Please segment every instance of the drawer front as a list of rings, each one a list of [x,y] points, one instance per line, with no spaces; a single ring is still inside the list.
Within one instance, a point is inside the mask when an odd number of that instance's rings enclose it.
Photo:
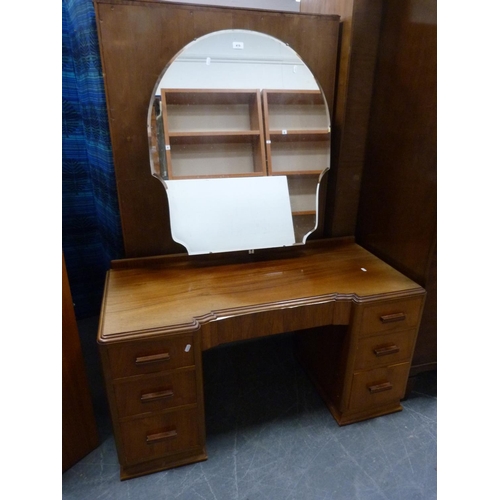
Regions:
[[[185,371],[169,372],[160,374],[152,377],[147,377],[129,382],[119,382],[114,384],[118,412],[120,417],[125,417],[158,411],[183,405],[196,403],[196,373],[194,369]]]
[[[355,370],[365,370],[394,364],[409,360],[411,356],[415,338],[417,333],[415,329],[395,332],[371,336],[359,339],[356,354]]]
[[[382,368],[360,372],[354,374],[349,408],[352,410],[359,410],[376,406],[381,406],[393,402],[398,401],[403,397],[406,387],[407,380],[410,367],[410,363],[402,363]]]
[[[194,366],[194,360],[193,335],[182,335],[160,340],[133,342],[125,344],[113,346],[108,349],[111,370],[113,378],[117,378],[163,371],[181,367]]]
[[[171,454],[195,449],[202,446],[202,440],[199,432],[197,408],[187,410],[182,410],[129,421],[121,423],[121,428],[125,465],[130,465],[167,456]]]
[[[420,319],[422,299],[421,297],[389,302],[385,302],[370,306],[364,306],[362,314],[362,322],[360,328],[360,335],[363,336],[391,331],[408,329],[416,327]]]

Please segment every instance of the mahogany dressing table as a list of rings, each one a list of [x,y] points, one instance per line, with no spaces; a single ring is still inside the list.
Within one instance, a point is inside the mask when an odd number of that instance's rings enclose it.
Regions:
[[[337,422],[343,425],[401,410],[400,401],[404,394],[425,296],[424,289],[358,245],[351,238],[310,242],[303,246],[221,256],[214,255],[202,257],[178,255],[114,261],[107,277],[98,336],[122,477],[124,479],[206,459],[203,384],[202,351],[221,344],[288,332],[297,332],[297,354]],[[337,334],[333,325],[346,325],[345,334]]]
[[[115,133],[113,147],[119,188],[125,192],[121,203],[126,228],[146,239],[163,240],[162,233],[169,226],[173,241],[182,244],[188,253],[114,261],[107,274],[98,337],[122,480],[206,459],[202,352],[219,345],[295,331],[297,357],[311,378],[339,426],[401,410],[426,290],[356,244],[353,238],[320,239],[327,198],[327,172],[331,166],[331,133],[339,16],[286,15],[256,10],[204,8],[157,1],[96,0],[111,128]],[[144,177],[146,107],[151,176],[159,180],[168,197],[169,223],[157,223],[164,215],[151,200],[156,192]],[[144,105],[143,77],[171,59],[156,81],[148,106]],[[207,34],[209,20],[221,18],[226,29]],[[300,47],[321,78],[317,79],[292,46]],[[320,42],[313,48],[308,37],[312,31]],[[270,36],[276,29],[287,42]],[[128,60],[134,71],[123,71]],[[305,242],[313,232],[318,239]],[[184,31],[178,41],[175,29]],[[132,255],[156,255],[142,251]]]

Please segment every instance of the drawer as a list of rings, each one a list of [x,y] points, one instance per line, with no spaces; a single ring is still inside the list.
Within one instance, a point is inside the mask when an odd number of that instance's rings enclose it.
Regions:
[[[156,459],[176,453],[191,450],[202,446],[202,441],[199,430],[197,408],[177,411],[144,418],[131,420],[120,424],[122,436],[123,450],[125,466]]]
[[[359,410],[372,407],[379,406],[400,400],[404,394],[410,367],[410,363],[402,363],[372,370],[354,373],[349,406],[350,410]]]
[[[152,341],[139,341],[108,347],[108,353],[112,377],[118,378],[142,374],[153,373],[183,367],[194,366],[193,336],[190,334],[176,336],[165,339]]]
[[[411,356],[415,339],[417,333],[416,329],[403,331],[393,332],[380,335],[375,335],[359,339],[356,352],[355,370],[365,370],[377,367],[386,366],[390,364],[394,364],[409,360]]]
[[[146,413],[154,412],[183,405],[196,403],[196,373],[194,369],[190,369],[186,371],[166,372],[152,376],[146,376],[138,380],[122,382],[118,382],[114,384],[118,412],[120,417],[124,417]]]
[[[381,303],[369,306],[364,306],[362,314],[362,319],[360,329],[360,335],[363,336],[397,330],[409,329],[417,326],[420,320],[422,297],[408,299]]]

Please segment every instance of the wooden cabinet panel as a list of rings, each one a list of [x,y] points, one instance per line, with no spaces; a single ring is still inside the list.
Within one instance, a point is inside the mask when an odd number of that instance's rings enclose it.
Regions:
[[[417,339],[415,363],[418,369],[432,369],[436,367],[437,354],[436,305],[436,278],[437,172],[437,1],[416,2],[409,0],[384,0],[377,64],[374,81],[371,113],[368,131],[356,234],[357,241],[381,258],[413,279],[431,293],[426,302],[421,325],[422,335]]]
[[[181,334],[163,334],[152,339],[142,339],[101,346],[102,359],[118,454],[121,467],[120,479],[127,479],[148,473],[206,459],[204,425],[204,406],[202,388],[201,357],[199,335]]]
[[[136,415],[150,413],[189,404],[193,404],[197,401],[195,368],[184,371],[168,372],[152,376],[145,376],[131,381],[121,382],[115,382],[114,389],[115,390],[118,413],[121,418]]]
[[[410,366],[409,362],[371,370],[355,373],[353,377],[351,396],[349,407],[350,410],[360,410],[372,407],[384,405],[393,402],[398,402],[403,397],[405,390]]]
[[[192,349],[193,341],[192,335],[176,336],[170,339],[144,342],[139,344],[135,343],[127,343],[114,346],[108,350],[111,371],[114,378],[126,377],[130,376],[157,372],[181,367],[194,366],[194,350]]]
[[[359,339],[357,347],[356,356],[355,370],[365,370],[386,365],[408,360],[411,358],[413,348],[416,336],[416,329],[411,330],[401,331],[381,335],[371,336]]]
[[[242,340],[271,335],[283,332],[283,316],[281,310],[272,310],[227,318],[217,322],[216,330],[217,332],[217,340],[219,344],[230,342],[237,340]]]
[[[62,260],[62,468],[63,472],[72,466],[97,447],[99,443],[99,438],[92,403],[90,390],[88,384],[78,331],[64,258]]]
[[[284,330],[289,332],[314,327],[332,325],[334,321],[334,313],[335,303],[333,302],[297,307],[287,311],[284,320]]]
[[[437,250],[435,247],[427,275],[425,288],[427,292],[427,297],[418,334],[417,342],[415,347],[411,372],[411,376],[423,371],[434,370],[437,365]]]
[[[126,438],[123,443],[124,447],[124,464],[131,465],[163,457],[182,451],[191,451],[202,447],[202,441],[199,431],[197,410],[195,408],[156,415],[151,417],[127,421],[120,424],[122,433]]]
[[[360,336],[364,336],[378,333],[406,329],[418,326],[420,320],[422,304],[422,298],[410,299],[391,302],[386,302],[372,306],[365,306],[362,315],[362,325],[360,331]]]

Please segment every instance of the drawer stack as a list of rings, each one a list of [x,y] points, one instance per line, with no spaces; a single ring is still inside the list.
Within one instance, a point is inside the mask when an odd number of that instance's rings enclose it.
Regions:
[[[171,335],[155,340],[132,341],[101,347],[101,352],[119,459],[121,466],[121,478],[125,479],[158,470],[206,459],[205,444],[200,346],[193,334]]]
[[[423,305],[423,296],[394,301],[380,302],[374,305],[365,305],[360,307],[356,314],[359,318],[355,321],[357,333],[353,332],[354,353],[352,376],[345,417],[358,420],[355,415],[382,414],[401,409],[399,402],[404,395]]]
[[[365,302],[352,303],[348,326],[341,328],[332,325],[304,330],[297,335],[296,353],[299,360],[306,370],[339,425],[344,425],[402,410],[400,402],[405,392],[425,297],[425,291],[421,289],[416,293],[395,299],[372,298]]]

